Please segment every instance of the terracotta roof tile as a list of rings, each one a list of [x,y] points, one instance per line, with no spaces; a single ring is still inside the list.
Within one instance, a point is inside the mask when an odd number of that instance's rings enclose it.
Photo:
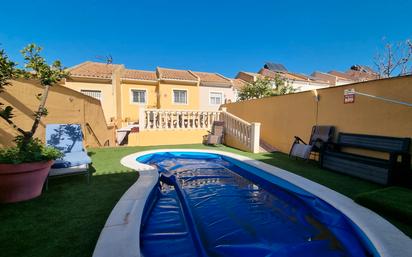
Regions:
[[[335,81],[343,81],[341,80],[348,82],[353,82],[353,80],[333,74],[316,71],[314,72],[313,72],[312,76],[316,78],[318,77],[324,80],[327,80],[332,82]]]
[[[258,74],[262,75],[266,77],[275,78],[275,77],[280,75],[278,74],[280,73],[272,71],[268,69],[262,68],[263,69],[259,70]]]
[[[241,79],[233,79],[232,82],[233,87],[238,90],[245,86],[247,82]]]
[[[292,74],[288,72],[278,72],[272,71],[268,69],[263,68],[259,71],[259,75],[260,74],[267,77],[274,78],[278,75],[287,79],[304,81],[308,81],[308,79],[301,75]]]
[[[348,74],[342,72],[336,71],[333,70],[333,71],[328,72],[329,74],[339,77],[351,80],[353,80],[353,78]]]
[[[333,70],[327,73],[343,78],[350,80],[357,81],[363,81],[377,79],[380,77],[375,73],[370,73],[357,71],[353,70],[349,70],[345,72],[341,72]]]
[[[157,69],[158,73],[160,79],[164,79],[183,80],[196,81],[199,79],[198,78],[186,70],[182,70],[170,69],[162,68],[158,67]]]
[[[223,84],[230,84],[230,80],[220,75],[215,73],[201,72],[193,72],[195,75],[199,77],[201,82],[209,82]]]
[[[123,75],[122,74],[122,78],[128,79],[145,80],[157,81],[157,76],[155,72],[150,71],[136,70],[126,69]]]
[[[241,72],[251,76],[256,76],[257,77],[262,75],[258,73],[248,72],[243,72],[245,71]]]
[[[369,73],[370,72],[364,72],[353,70],[349,70],[345,73],[351,76],[354,80],[361,81],[372,80],[380,78],[378,74],[373,72],[373,71]]]
[[[110,79],[114,70],[120,67],[122,65],[114,64],[109,64],[93,62],[86,62],[84,63],[73,67],[69,69],[71,76],[76,77],[84,77],[101,78]]]
[[[277,74],[281,77],[282,77],[286,79],[297,81],[310,82],[315,82],[325,84],[330,84],[326,81],[322,80],[318,78],[310,77],[306,75],[302,74],[298,74],[290,72],[276,72],[263,68],[258,72],[262,75],[268,77],[275,78],[276,74]]]
[[[255,80],[257,78],[264,78],[261,74],[248,72],[242,71],[239,71],[235,77],[235,79],[240,79],[247,82],[251,82]]]

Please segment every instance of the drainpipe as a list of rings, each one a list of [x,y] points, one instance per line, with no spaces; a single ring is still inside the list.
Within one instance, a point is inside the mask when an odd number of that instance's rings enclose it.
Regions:
[[[157,89],[156,102],[157,100],[156,107],[157,109],[161,109],[161,100],[162,102],[161,96],[162,98],[161,93],[161,73],[158,66],[157,68],[156,66],[156,69],[157,83],[158,81],[157,85]]]
[[[318,123],[318,113],[319,105],[320,97],[317,91],[317,89],[315,89],[311,91],[314,93],[314,99],[316,103],[315,112],[315,124],[317,127]]]
[[[204,108],[202,107],[201,106],[201,96],[202,98],[200,87],[200,77],[190,70],[188,70],[188,72],[197,78],[197,82],[196,86],[198,89],[198,109]]]
[[[112,85],[114,94],[114,98],[115,118],[115,122],[117,126],[121,125],[122,119],[122,115],[121,100],[122,102],[121,95],[121,76],[125,69],[123,65],[120,65],[118,68],[113,71],[112,76]]]
[[[197,87],[201,86],[200,85],[200,77],[190,70],[187,71],[192,75],[197,78]]]

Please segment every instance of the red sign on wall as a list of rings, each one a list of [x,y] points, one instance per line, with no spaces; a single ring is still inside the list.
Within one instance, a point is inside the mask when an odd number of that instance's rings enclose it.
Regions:
[[[345,90],[344,91],[344,104],[354,103],[355,101],[355,90],[353,89],[347,89]]]

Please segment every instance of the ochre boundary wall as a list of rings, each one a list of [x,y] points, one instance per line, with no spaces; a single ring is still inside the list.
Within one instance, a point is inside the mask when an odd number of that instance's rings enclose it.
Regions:
[[[412,76],[399,77],[358,83],[322,89],[317,91],[320,99],[316,103],[313,91],[238,102],[224,105],[229,112],[249,122],[261,122],[261,138],[284,153],[288,153],[295,135],[307,141],[309,139],[312,126],[316,124],[321,125],[334,125],[338,132],[346,132],[412,138],[412,107],[388,102],[381,100],[359,95],[355,95],[355,102],[350,104],[344,104],[344,90],[353,88],[355,91],[405,102],[412,103]],[[377,155],[363,151],[367,154]]]
[[[44,142],[45,138],[45,124],[60,123],[66,124],[73,123],[81,124],[85,140],[86,147],[97,147],[107,145],[114,146],[114,128],[108,127],[99,101],[91,97],[87,96],[63,86],[58,85],[51,88],[47,99],[46,106],[48,112],[48,116],[42,118],[40,125],[35,135]],[[12,81],[12,85],[6,87],[4,91],[0,93],[0,102],[7,106],[10,105],[14,108],[13,114],[15,115],[13,121],[20,127],[26,130],[30,129],[34,119],[33,112],[38,109],[39,101],[36,97],[44,89],[37,82],[25,80],[20,80],[16,81]],[[13,139],[18,133],[8,124],[4,120],[0,119],[0,147],[10,146],[13,145]]]

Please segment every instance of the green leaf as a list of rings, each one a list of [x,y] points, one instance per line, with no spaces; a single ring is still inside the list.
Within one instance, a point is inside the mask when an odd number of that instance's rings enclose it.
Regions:
[[[259,78],[255,81],[247,84],[240,90],[239,95],[239,99],[242,100],[255,99],[270,96],[286,94],[294,92],[296,90],[292,86],[288,84],[284,78],[278,74],[273,78],[265,77]]]

